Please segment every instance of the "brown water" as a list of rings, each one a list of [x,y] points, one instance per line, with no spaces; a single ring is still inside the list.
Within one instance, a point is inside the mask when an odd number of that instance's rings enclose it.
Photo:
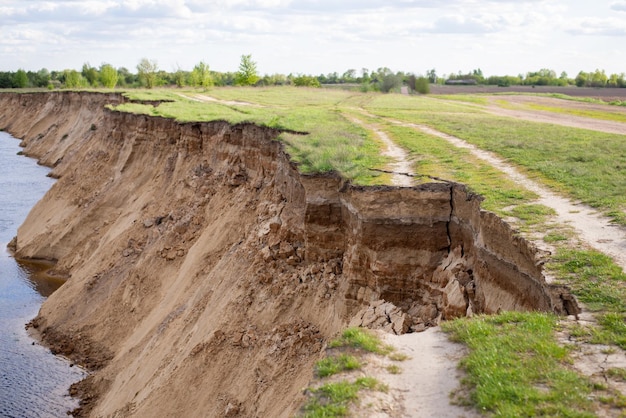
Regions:
[[[46,267],[35,263],[18,263],[6,249],[6,245],[16,234],[17,229],[33,206],[53,184],[53,180],[46,176],[48,169],[37,165],[35,160],[18,155],[20,142],[4,132],[0,132],[0,417],[63,417],[70,410],[77,406],[77,401],[68,395],[68,389],[71,384],[85,377],[85,373],[78,367],[70,367],[70,363],[65,359],[52,355],[49,350],[35,342],[26,332],[24,325],[36,315],[42,302],[63,283],[57,279],[51,279],[40,273]]]

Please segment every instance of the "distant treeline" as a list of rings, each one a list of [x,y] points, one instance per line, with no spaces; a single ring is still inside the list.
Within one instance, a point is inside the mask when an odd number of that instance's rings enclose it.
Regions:
[[[612,87],[626,88],[626,77],[624,73],[607,75],[603,69],[590,72],[581,71],[572,79],[564,72],[558,74],[554,70],[546,69],[515,76],[506,75],[485,77],[479,68],[469,72],[439,76],[434,68],[422,74],[395,72],[384,66],[373,71],[363,67],[360,71],[350,69],[342,73],[335,72],[327,74],[314,75],[294,74],[276,74],[260,76],[250,55],[243,55],[238,72],[219,72],[211,71],[208,64],[200,62],[190,71],[179,69],[170,73],[159,69],[156,61],[145,59],[140,60],[135,73],[124,67],[115,68],[109,64],[103,64],[97,68],[85,63],[80,71],[69,69],[61,71],[50,71],[44,68],[36,72],[20,70],[13,72],[0,72],[0,88],[46,88],[50,89],[91,87],[96,88],[133,88],[163,86],[185,86],[200,87],[242,85],[268,86],[273,85],[289,85],[315,87],[323,85],[350,85],[363,91],[378,91],[387,92],[400,90],[403,86],[421,93],[429,93],[429,84],[454,84],[495,85],[504,87],[520,85],[545,86]]]

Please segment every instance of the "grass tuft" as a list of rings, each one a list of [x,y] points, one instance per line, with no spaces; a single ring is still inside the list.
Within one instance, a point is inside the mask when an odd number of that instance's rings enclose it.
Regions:
[[[360,369],[361,365],[360,360],[351,355],[343,354],[340,355],[327,357],[317,362],[316,367],[317,373],[319,377],[326,377],[345,371]]]
[[[378,354],[387,354],[391,352],[392,348],[382,343],[380,339],[370,331],[364,328],[352,327],[345,330],[339,338],[330,342],[329,347],[331,348],[344,347],[350,347]]]

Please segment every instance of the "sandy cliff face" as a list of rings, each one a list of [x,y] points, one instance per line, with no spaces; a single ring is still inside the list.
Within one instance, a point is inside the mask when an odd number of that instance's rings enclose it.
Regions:
[[[78,389],[87,402],[84,412],[97,416],[291,416],[302,401],[301,389],[306,386],[326,341],[349,323],[380,327],[396,332],[419,330],[453,316],[507,309],[563,311],[562,295],[546,286],[535,249],[492,214],[480,211],[478,198],[457,184],[435,183],[409,189],[354,187],[337,176],[301,176],[277,140],[278,131],[251,125],[230,125],[225,122],[180,124],[172,120],[107,111],[103,106],[125,100],[117,94],[68,93],[0,94],[0,127],[23,139],[26,152],[52,167],[59,180],[35,207],[17,234],[17,256],[57,260],[54,273],[68,277],[67,283],[44,303],[35,324],[51,346],[97,371]],[[393,309],[393,316],[380,311]]]

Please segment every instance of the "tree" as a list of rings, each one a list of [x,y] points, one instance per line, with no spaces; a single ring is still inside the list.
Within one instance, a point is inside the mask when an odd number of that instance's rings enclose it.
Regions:
[[[429,94],[430,92],[430,79],[426,77],[420,76],[415,81],[415,91],[416,91],[421,94]]]
[[[156,60],[149,60],[146,58],[142,58],[137,66],[138,74],[139,78],[146,88],[152,89],[157,83],[157,76],[158,66]]]
[[[399,88],[402,84],[402,76],[390,73],[383,76],[379,87],[381,92],[387,93],[394,89]]]
[[[302,75],[300,75],[294,78],[293,79],[293,83],[295,86],[304,87],[314,87],[318,88],[322,86],[321,85],[319,81],[316,77],[312,76]]]
[[[213,85],[213,81],[209,69],[209,65],[201,61],[201,62],[196,65],[192,71],[190,77],[191,81],[191,85],[196,87],[199,86],[205,87],[209,87]]]
[[[13,87],[18,88],[24,88],[28,86],[29,79],[28,78],[27,73],[22,69],[20,69],[14,74],[13,79]]]
[[[66,88],[76,88],[83,87],[88,83],[79,72],[75,70],[65,70],[63,74],[64,83]]]
[[[112,89],[117,85],[118,79],[118,73],[116,69],[112,65],[103,63],[100,68],[100,81],[104,87]]]
[[[352,83],[356,82],[356,70],[354,69],[347,69],[343,74],[341,78],[343,83]]]
[[[259,79],[257,71],[257,66],[256,62],[252,61],[252,55],[242,55],[239,70],[236,74],[235,81],[237,85],[246,86],[255,85]]]
[[[96,87],[99,77],[98,71],[93,67],[91,67],[89,63],[85,63],[82,68],[82,75],[92,87]]]
[[[438,79],[436,72],[437,71],[433,68],[434,69],[429,70],[426,72],[426,76],[429,80],[429,82],[434,84],[437,83],[437,79]]]
[[[180,87],[184,87],[187,83],[187,73],[181,69],[179,67],[173,75],[173,79],[177,86]]]

